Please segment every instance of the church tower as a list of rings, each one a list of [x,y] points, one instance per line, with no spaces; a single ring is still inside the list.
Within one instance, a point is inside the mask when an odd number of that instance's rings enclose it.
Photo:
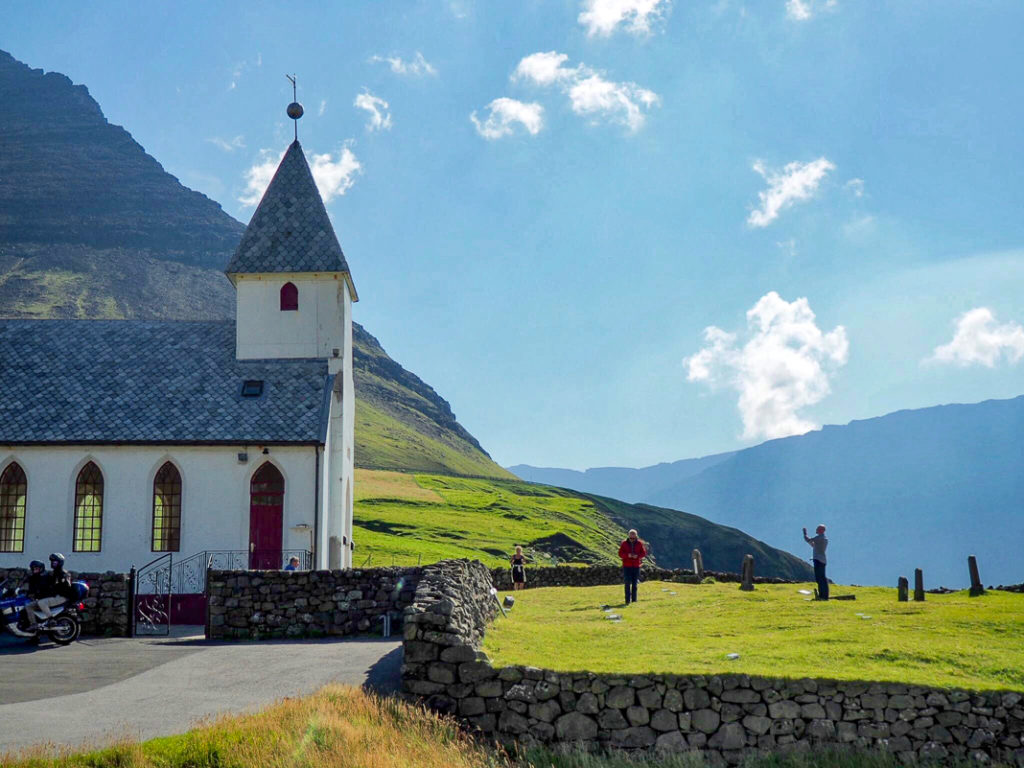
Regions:
[[[236,290],[236,359],[241,360],[323,359],[332,378],[330,407],[323,450],[318,456],[319,497],[315,568],[351,568],[353,547],[352,535],[354,424],[354,396],[351,308],[358,298],[348,266],[298,139],[289,147],[250,222],[235,253],[225,271]],[[295,102],[287,108],[289,116],[297,120],[303,108]]]

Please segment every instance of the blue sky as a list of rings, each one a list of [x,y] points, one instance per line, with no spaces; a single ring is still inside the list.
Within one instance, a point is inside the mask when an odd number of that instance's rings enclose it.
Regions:
[[[88,86],[111,122],[121,124],[172,173],[246,223],[254,208],[245,204],[291,137],[289,72],[296,72],[306,114],[298,128],[308,156],[321,156],[319,175],[361,298],[355,315],[398,361],[433,385],[498,462],[576,467],[647,464],[729,450],[811,427],[946,402],[966,402],[1024,394],[1024,234],[1021,127],[1024,8],[1019,2],[943,2],[592,0],[353,2],[327,4],[179,3],[18,4],[7,9],[0,47],[32,66],[59,71]]]

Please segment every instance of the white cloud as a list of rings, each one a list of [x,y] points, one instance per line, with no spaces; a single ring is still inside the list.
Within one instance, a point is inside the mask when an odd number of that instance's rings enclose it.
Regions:
[[[366,91],[355,97],[354,106],[368,112],[368,121],[365,128],[369,131],[390,130],[392,123],[388,102]]]
[[[348,145],[344,145],[340,150],[336,160],[330,153],[311,156],[310,168],[319,192],[325,204],[330,202],[333,198],[344,194],[355,184],[355,176],[362,172],[362,166]],[[278,153],[268,149],[261,149],[259,155],[259,159],[245,173],[246,187],[237,199],[246,207],[256,206],[261,200],[283,157],[285,152]]]
[[[213,144],[220,149],[226,152],[232,152],[236,149],[245,148],[244,136],[238,135],[228,140],[218,137],[207,138],[206,141]]]
[[[616,82],[605,79],[601,73],[583,64],[573,67],[567,66],[568,56],[554,51],[533,53],[520,61],[510,78],[514,81],[527,81],[542,87],[557,85],[568,97],[572,108],[575,113],[596,118],[603,118],[626,125],[632,133],[638,131],[643,125],[646,118],[645,111],[660,103],[660,98],[652,91],[630,82]]]
[[[516,123],[521,124],[529,134],[536,135],[543,128],[543,107],[536,103],[526,103],[506,97],[502,97],[494,100],[485,107],[491,112],[485,121],[479,120],[475,111],[471,114],[470,118],[479,134],[486,139],[493,140],[512,134]]]
[[[845,183],[844,187],[849,190],[856,198],[860,198],[864,196],[865,190],[865,184],[863,179],[857,178],[853,178]]]
[[[318,117],[322,117],[325,113],[327,106],[327,99],[322,99],[319,106],[318,113]]]
[[[609,37],[620,24],[630,33],[640,36],[650,34],[652,23],[663,18],[670,4],[670,0],[583,0],[583,8],[578,17],[578,22],[586,28],[588,36]]]
[[[765,438],[769,439],[805,433],[819,426],[802,417],[798,411],[822,401],[830,392],[830,379],[848,360],[849,345],[844,327],[838,326],[827,334],[820,331],[806,297],[788,303],[773,291],[761,298],[747,313],[746,341],[739,347],[739,335],[710,325],[705,331],[706,346],[693,356],[684,359],[689,381],[734,389],[739,395],[737,404],[743,421],[745,439]]]
[[[992,368],[1004,358],[1011,364],[1016,364],[1024,355],[1024,327],[1017,323],[1011,322],[998,325],[991,309],[979,307],[970,310],[959,317],[956,322],[956,329],[952,340],[947,344],[936,347],[932,356],[924,362],[951,363],[963,367],[977,364]]]
[[[414,76],[437,75],[437,69],[429,62],[424,58],[421,52],[417,51],[411,60],[404,60],[400,57],[396,56],[387,57],[375,55],[370,58],[370,62],[384,62],[388,64],[392,72],[396,74]]]
[[[807,163],[793,162],[787,164],[781,172],[769,172],[759,159],[753,165],[753,170],[760,174],[768,183],[768,189],[759,193],[761,207],[751,212],[746,221],[750,226],[765,227],[777,218],[780,212],[797,202],[810,199],[817,190],[822,180],[829,171],[836,166],[824,157],[815,160]]]
[[[807,21],[821,10],[832,11],[836,10],[838,6],[838,0],[787,0],[785,7],[787,17],[797,22]]]
[[[809,3],[805,0],[787,0],[786,5],[786,12],[788,17],[794,20],[803,21],[810,19],[812,15]]]

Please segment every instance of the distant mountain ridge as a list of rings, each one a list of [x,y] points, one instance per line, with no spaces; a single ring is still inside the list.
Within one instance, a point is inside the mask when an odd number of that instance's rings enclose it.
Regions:
[[[822,522],[828,525],[830,577],[850,583],[894,585],[901,574],[912,578],[914,568],[923,568],[927,586],[963,586],[968,582],[966,556],[977,555],[985,584],[1018,583],[1024,574],[1020,543],[1024,540],[1024,398],[1016,398],[902,411],[768,442],[735,453],[697,473],[682,474],[674,485],[650,487],[637,498],[653,504],[682,509],[719,523],[736,526],[773,547],[807,552],[799,530]]]
[[[625,500],[631,502],[641,501],[669,488],[684,478],[698,474],[709,467],[722,462],[733,456],[735,451],[638,468],[608,467],[590,468],[583,471],[559,468],[545,468],[522,464],[505,468],[522,479]]]

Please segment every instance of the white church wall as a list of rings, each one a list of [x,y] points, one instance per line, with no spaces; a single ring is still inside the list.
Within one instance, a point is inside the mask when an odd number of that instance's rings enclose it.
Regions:
[[[163,553],[152,551],[153,480],[157,471],[168,459],[178,467],[182,481],[181,546],[175,557],[184,557],[206,550],[248,550],[249,535],[249,491],[251,477],[266,460],[273,462],[285,478],[282,549],[309,549],[316,523],[316,446],[269,446],[267,455],[261,454],[262,446],[0,446],[0,473],[13,460],[23,468],[28,482],[24,553],[0,553],[0,567],[25,566],[30,559],[43,559],[54,550],[66,554],[70,571],[127,571],[131,564],[140,567]],[[94,553],[73,552],[74,499],[76,479],[81,468],[91,459],[102,470],[104,482],[101,552]],[[247,463],[238,462],[240,452],[248,453]],[[302,523],[310,527],[306,530],[291,530]]]
[[[298,273],[236,274],[236,346],[238,359],[313,358],[332,358],[334,348],[341,354],[344,347],[344,296],[348,296],[347,284],[340,274]],[[289,281],[298,288],[298,310],[280,310],[280,290]]]

